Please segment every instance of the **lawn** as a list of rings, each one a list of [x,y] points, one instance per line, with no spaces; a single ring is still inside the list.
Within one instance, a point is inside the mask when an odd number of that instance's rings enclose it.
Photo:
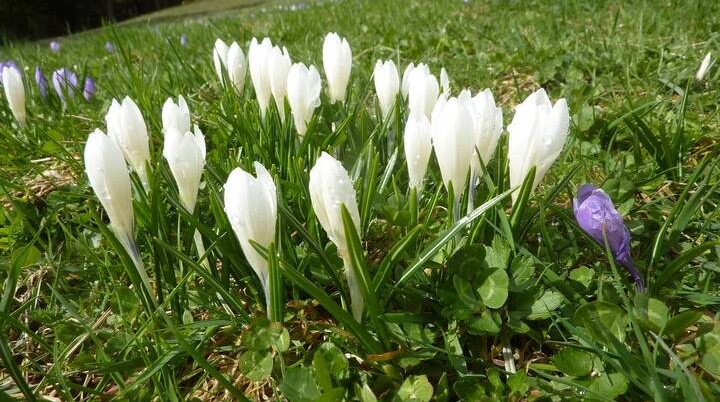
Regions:
[[[706,53],[720,54],[720,2],[701,1],[485,1],[361,0],[263,3],[204,0],[186,5],[203,11],[168,10],[149,18],[151,23],[123,24],[60,39],[60,51],[52,51],[45,43],[20,43],[0,50],[0,62],[14,60],[23,71],[27,110],[26,125],[18,124],[4,96],[0,97],[0,400],[157,400],[422,401],[535,400],[712,401],[720,399],[720,248],[718,138],[720,64],[712,62],[702,80],[695,76]],[[456,165],[472,146],[439,152],[437,136],[422,187],[409,188],[405,127],[413,101],[392,93],[395,105],[384,119],[372,76],[378,60],[393,59],[401,76],[408,63],[426,63],[438,80],[443,67],[449,76],[449,100],[432,119],[432,129],[445,136],[463,129],[464,88],[475,94],[489,87],[502,114],[503,131],[494,154],[480,165],[476,191],[467,188],[467,167],[448,189],[440,165]],[[319,103],[302,137],[286,101],[282,120],[274,100],[263,117],[249,70],[240,91],[227,70],[222,83],[212,63],[216,38],[238,43],[246,56],[253,36],[287,48],[292,62],[316,66],[323,83]],[[149,160],[130,173],[133,215],[121,231],[118,214],[100,202],[89,182],[103,169],[87,168],[106,154],[85,151],[93,130],[107,131],[111,102],[128,96],[139,106],[149,134]],[[515,180],[514,154],[542,152],[548,141],[509,142],[516,106],[542,87],[553,102],[566,99],[570,124],[563,148],[535,189],[531,185],[542,164]],[[162,105],[181,94],[188,103],[192,123],[202,131],[207,151],[196,203],[189,201],[175,180],[177,169],[193,165],[188,153],[175,160],[163,155],[164,143],[173,138]],[[345,100],[333,103],[323,65],[323,40],[329,31],[346,37],[352,50],[352,70]],[[621,216],[589,231],[586,218],[576,219],[572,201],[586,182],[604,190]],[[92,77],[97,90],[90,100],[54,90],[50,74],[61,66],[74,70],[80,83]],[[230,174],[237,167],[259,177],[254,186],[231,185]],[[48,97],[43,97],[34,79],[38,66],[50,82]],[[317,194],[325,194],[335,219],[324,217]],[[266,167],[277,191],[266,191],[260,167]],[[256,232],[242,242],[243,218]],[[262,219],[276,202],[276,222]],[[124,201],[110,188],[107,205]],[[248,201],[253,213],[232,213]],[[317,161],[339,161],[314,170]],[[618,254],[617,238],[630,249]],[[630,276],[628,257],[640,275]],[[362,298],[365,312],[355,311]]]

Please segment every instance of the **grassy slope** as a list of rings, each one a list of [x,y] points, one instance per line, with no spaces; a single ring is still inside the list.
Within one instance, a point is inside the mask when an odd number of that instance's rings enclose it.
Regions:
[[[352,104],[372,105],[372,93],[365,90],[376,58],[393,58],[402,68],[411,61],[428,63],[433,71],[447,67],[454,90],[492,88],[509,124],[513,106],[540,85],[554,98],[565,97],[569,101],[573,125],[566,148],[536,193],[537,202],[579,163],[579,169],[537,220],[532,220],[525,236],[515,240],[515,251],[536,257],[535,274],[544,290],[567,290],[541,272],[546,269],[564,279],[571,270],[585,266],[595,274],[588,287],[569,283],[583,301],[603,299],[622,306],[620,283],[609,270],[601,251],[582,236],[569,218],[570,196],[584,182],[603,184],[629,221],[636,265],[652,279],[682,253],[717,238],[717,175],[713,167],[691,180],[703,156],[715,150],[718,128],[718,68],[712,69],[707,86],[689,86],[691,93],[683,104],[686,86],[706,51],[716,50],[720,6],[709,2],[645,2],[629,6],[610,2],[500,2],[368,1],[326,3],[296,12],[251,8],[187,22],[175,21],[152,28],[127,26],[66,40],[59,55],[31,45],[2,50],[1,59],[12,58],[29,68],[39,64],[46,72],[65,65],[96,78],[99,96],[91,102],[74,102],[63,112],[56,98],[42,103],[33,85],[29,89],[29,127],[14,129],[6,104],[2,103],[0,182],[7,195],[1,216],[2,279],[18,268],[17,285],[8,280],[4,289],[15,297],[5,311],[1,342],[37,393],[68,399],[95,398],[102,394],[141,398],[191,394],[222,399],[223,391],[197,392],[214,387],[218,380],[174,340],[178,337],[191,344],[220,371],[254,396],[275,392],[284,371],[302,358],[307,366],[320,340],[330,340],[344,351],[363,356],[362,346],[337,327],[322,307],[296,302],[288,310],[291,339],[300,343],[275,362],[274,380],[253,387],[233,369],[244,350],[237,340],[244,327],[240,310],[225,314],[212,287],[194,278],[167,306],[177,318],[175,327],[144,313],[119,260],[90,212],[99,207],[88,188],[79,158],[88,132],[104,125],[104,114],[111,98],[132,97],[144,112],[159,169],[162,142],[160,109],[167,96],[185,95],[209,143],[208,169],[198,208],[200,221],[212,228],[219,217],[211,207],[228,172],[237,165],[248,168],[254,158],[276,167],[292,213],[305,223],[315,238],[324,239],[302,190],[306,181],[301,167],[286,166],[283,143],[260,130],[251,88],[246,91],[248,103],[218,89],[210,55],[216,36],[246,44],[252,36],[266,36],[288,47],[293,60],[320,65],[324,32],[336,31],[349,38],[354,54]],[[519,367],[530,368],[530,397],[546,393],[573,396],[585,386],[606,396],[614,394],[596,380],[564,376],[553,356],[571,339],[597,355],[595,372],[625,377],[627,399],[648,399],[667,391],[669,398],[691,399],[701,393],[718,395],[716,329],[718,254],[712,250],[694,261],[664,288],[651,288],[652,296],[673,315],[686,311],[700,311],[696,319],[675,324],[680,330],[664,337],[670,355],[651,337],[660,327],[644,326],[642,333],[658,352],[651,358],[640,353],[637,332],[623,331],[632,355],[607,342],[607,334],[586,335],[573,320],[577,302],[565,301],[548,319],[530,322],[531,332],[510,329]],[[484,387],[486,393],[510,393],[510,387],[492,385],[501,337],[468,333],[462,319],[458,336],[469,370],[480,377],[459,381],[455,344],[442,342],[456,320],[438,312],[444,295],[403,290],[385,302],[386,311],[429,319],[438,325],[392,324],[397,337],[391,348],[414,352],[387,365],[351,362],[353,373],[334,382],[355,392],[349,384],[369,384],[378,396],[389,398],[407,375],[427,375],[436,391],[449,379],[452,399]],[[176,216],[174,187],[164,167],[153,193],[162,195],[153,206],[136,205],[140,248],[152,272],[189,272],[162,244],[172,244],[194,259],[186,216]],[[369,197],[374,205],[365,239],[372,266],[407,229],[401,219],[393,220],[405,201],[389,187],[378,193],[364,181],[358,184],[360,198]],[[218,243],[225,268],[217,278],[240,305],[263,316],[256,282],[233,242],[231,235]],[[707,196],[691,209],[685,231],[670,238],[668,253],[658,253],[653,241],[685,189]],[[359,147],[375,128],[374,113],[358,113],[345,136],[334,139],[348,166],[364,156]],[[321,257],[307,248],[284,217],[280,226],[287,260],[314,274]],[[426,245],[445,225],[444,209],[422,204],[436,215],[423,240]],[[317,130],[327,136],[334,117],[343,113],[324,104]],[[0,391],[16,396],[22,390],[4,375],[9,371],[0,369]],[[658,390],[649,383],[658,367],[677,377],[662,377],[669,391]],[[494,231],[488,225],[478,228],[477,242],[490,245]],[[433,160],[427,199],[439,188],[439,175]],[[401,272],[421,249],[408,251],[397,264]],[[306,299],[306,293],[287,282],[288,297]],[[407,177],[400,163],[393,171],[402,190]],[[500,148],[491,172],[502,171],[504,148]],[[693,377],[670,362],[673,357],[687,362]],[[333,284],[311,277],[339,301]],[[112,40],[119,51],[108,55],[102,45]],[[321,141],[301,155],[312,161]],[[382,173],[389,158],[377,147]],[[188,47],[179,47],[180,33],[189,35]],[[642,312],[642,299],[633,301],[632,311]],[[412,286],[432,292],[420,281]],[[416,339],[424,333],[431,345]],[[158,370],[144,377],[148,366]],[[51,192],[62,181],[70,184]]]

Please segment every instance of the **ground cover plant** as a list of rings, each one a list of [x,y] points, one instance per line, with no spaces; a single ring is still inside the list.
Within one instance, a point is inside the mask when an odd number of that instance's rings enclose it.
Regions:
[[[202,17],[106,28],[48,42],[19,44],[1,49],[3,94],[0,104],[0,193],[3,202],[0,217],[0,400],[420,400],[716,400],[720,394],[720,339],[718,279],[718,69],[710,52],[717,53],[720,5],[710,2],[571,2],[350,1],[267,4]]]

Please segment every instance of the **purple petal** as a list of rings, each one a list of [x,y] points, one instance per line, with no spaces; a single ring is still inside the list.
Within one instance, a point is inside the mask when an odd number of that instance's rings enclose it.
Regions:
[[[622,217],[615,208],[610,198],[602,189],[598,189],[590,183],[579,188],[576,197],[573,201],[573,211],[578,225],[597,242],[601,245],[605,244],[604,232],[611,250],[615,259],[629,271],[636,283],[638,290],[644,290],[644,284],[632,261],[630,245],[631,237]]]
[[[88,76],[85,81],[83,92],[83,95],[87,101],[90,101],[96,92],[96,88],[94,80],[90,77]]]
[[[107,52],[111,53],[114,52],[114,46],[112,42],[108,41],[107,41],[104,46]]]
[[[56,41],[52,41],[49,46],[50,46],[51,50],[56,53],[60,51],[60,43]]]
[[[42,97],[43,98],[47,98],[48,94],[48,84],[47,80],[39,66],[35,68],[35,79],[40,93]]]

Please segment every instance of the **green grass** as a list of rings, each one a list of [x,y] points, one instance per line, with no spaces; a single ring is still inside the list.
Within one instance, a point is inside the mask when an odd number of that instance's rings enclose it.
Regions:
[[[0,101],[0,198],[0,399],[121,400],[260,399],[265,395],[292,400],[474,400],[716,400],[720,398],[719,245],[717,140],[720,127],[717,63],[702,84],[691,81],[706,51],[719,52],[720,4],[705,1],[621,3],[537,0],[528,2],[391,1],[319,2],[297,11],[263,5],[155,25],[111,27],[63,40],[60,54],[32,42],[0,49],[0,60],[13,59],[26,68],[28,126],[17,128],[5,101]],[[388,149],[388,135],[400,138],[406,111],[402,107],[394,124],[379,124],[371,73],[377,58],[393,58],[402,72],[408,62],[426,62],[436,75],[443,66],[449,71],[453,90],[491,88],[509,124],[514,106],[541,85],[555,99],[567,97],[573,122],[564,150],[525,207],[513,210],[507,197],[507,141],[505,133],[478,191],[478,210],[454,224],[434,156],[414,217],[401,142]],[[246,49],[253,35],[287,46],[292,59],[321,67],[322,39],[331,30],[348,38],[354,53],[349,100],[345,106],[330,105],[326,93],[303,145],[298,148],[293,127],[282,127],[275,113],[261,125],[249,75],[243,97],[221,88],[213,70],[211,54],[215,39],[236,40]],[[112,98],[132,97],[143,112],[153,141],[150,192],[135,191],[136,240],[161,308],[153,309],[139,290],[131,260],[109,230],[104,212],[88,185],[81,157],[86,138],[95,127],[105,128],[104,116]],[[278,256],[270,262],[281,273],[285,299],[283,325],[267,322],[262,288],[247,262],[223,212],[222,186],[234,167],[250,170],[257,159],[275,175],[279,193]],[[355,180],[363,237],[352,242],[352,265],[366,278],[363,289],[375,314],[359,324],[351,318],[341,262],[313,213],[307,187],[309,169],[323,149],[338,156]],[[183,213],[172,176],[162,155],[161,106],[168,96],[184,95],[207,140],[208,158],[195,214]],[[650,289],[637,295],[630,277],[607,260],[605,250],[581,232],[572,215],[571,200],[577,188],[588,181],[606,189],[633,233],[633,258]],[[97,79],[98,93],[92,102],[74,101],[64,110],[56,97],[43,102],[31,80],[37,64],[47,73],[64,65]],[[191,239],[196,228],[202,235],[213,267],[200,265]],[[117,51],[109,55],[102,47],[110,39]],[[187,48],[178,44],[181,33],[189,35]],[[517,372],[505,372],[511,355]],[[509,292],[496,309],[497,293]]]

